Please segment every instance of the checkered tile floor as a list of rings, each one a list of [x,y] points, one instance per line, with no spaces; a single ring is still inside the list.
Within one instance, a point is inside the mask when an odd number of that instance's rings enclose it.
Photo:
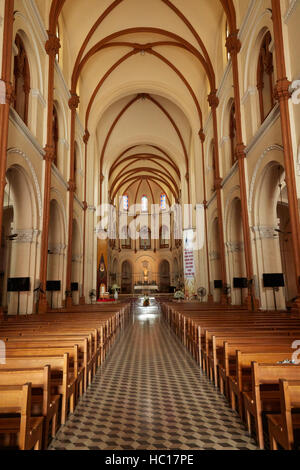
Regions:
[[[256,450],[255,443],[248,435],[237,414],[233,413],[224,398],[202,374],[197,365],[161,318],[156,307],[144,308],[137,306],[131,325],[122,332],[114,345],[92,384],[72,415],[50,446],[50,450],[174,450]]]

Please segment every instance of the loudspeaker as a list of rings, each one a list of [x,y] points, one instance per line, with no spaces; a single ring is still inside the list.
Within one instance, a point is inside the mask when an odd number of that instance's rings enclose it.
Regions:
[[[46,286],[46,290],[49,292],[57,292],[61,291],[61,281],[47,281]]]
[[[79,284],[75,282],[73,283],[71,283],[71,291],[74,292],[78,292],[79,290]]]
[[[234,278],[233,281],[233,287],[239,289],[243,288],[247,288],[248,287],[248,283],[247,278]]]
[[[223,281],[221,280],[215,280],[214,283],[214,289],[222,289],[223,287]]]
[[[284,275],[281,273],[266,273],[268,274],[263,274],[263,283],[265,288],[282,287],[286,286],[285,285],[284,279]]]
[[[10,292],[29,292],[30,290],[30,278],[9,278],[7,282],[7,291]]]

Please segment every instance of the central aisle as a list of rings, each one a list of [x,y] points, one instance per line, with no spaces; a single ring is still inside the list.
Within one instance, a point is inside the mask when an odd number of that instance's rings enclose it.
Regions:
[[[187,450],[222,450],[226,449],[247,450],[257,450],[254,442],[248,435],[238,416],[230,410],[225,399],[202,374],[197,365],[163,321],[155,304],[147,308],[136,306],[132,322],[118,338],[88,391],[66,423],[50,446],[54,450],[162,450],[166,449]]]

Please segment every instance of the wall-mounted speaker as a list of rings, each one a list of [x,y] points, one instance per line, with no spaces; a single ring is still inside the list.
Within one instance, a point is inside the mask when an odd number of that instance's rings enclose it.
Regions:
[[[285,286],[284,277],[283,273],[265,273],[267,274],[263,274],[263,283],[265,288],[283,287]]]
[[[10,292],[29,292],[30,290],[30,279],[31,278],[28,277],[24,278],[9,278],[7,282],[7,291]]]
[[[47,291],[50,292],[57,292],[61,291],[61,281],[56,281],[50,280],[52,281],[47,281],[46,288]]]
[[[248,287],[248,283],[247,278],[234,278],[233,281],[233,287],[237,289],[247,288]]]
[[[214,283],[214,289],[221,289],[223,288],[223,284],[222,280],[215,280]]]

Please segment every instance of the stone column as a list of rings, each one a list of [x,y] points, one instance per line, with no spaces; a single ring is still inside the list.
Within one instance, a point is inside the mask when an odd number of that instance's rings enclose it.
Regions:
[[[88,205],[86,200],[87,198],[87,157],[88,143],[90,135],[86,129],[83,139],[85,146],[85,168],[84,191],[84,197],[83,208],[84,212],[83,231],[83,238],[82,261],[82,295],[80,299],[80,305],[84,305],[86,303],[85,294],[85,271],[86,249],[86,233],[87,213]]]
[[[208,302],[213,304],[213,296],[211,290],[211,279],[210,266],[209,257],[208,234],[208,209],[207,202],[206,185],[205,168],[205,164],[204,143],[206,137],[202,128],[199,132],[199,136],[201,141],[202,155],[202,160],[203,182],[203,187],[204,199],[203,203],[205,216],[205,232],[206,256],[207,264],[208,286]]]
[[[217,197],[218,219],[219,228],[220,250],[220,259],[223,288],[225,288],[227,284],[226,264],[225,257],[224,229],[223,221],[222,198],[221,194],[222,186],[222,179],[220,175],[219,155],[218,140],[217,112],[216,111],[219,104],[219,100],[215,91],[211,92],[208,98],[208,101],[212,111],[213,123],[214,143],[215,155],[214,153],[215,165],[215,188]],[[227,294],[223,290],[221,297],[221,304],[227,304],[229,300]]]
[[[244,244],[245,259],[248,284],[248,290],[247,305],[249,310],[257,310],[259,306],[259,300],[255,298],[255,292],[253,278],[253,261],[251,247],[251,240],[249,219],[247,189],[245,171],[245,160],[246,156],[245,151],[245,146],[243,140],[241,114],[241,105],[239,79],[238,58],[238,54],[241,48],[241,44],[238,35],[238,30],[229,35],[226,42],[226,46],[229,54],[231,54],[235,102],[236,126],[237,144],[236,150],[236,154],[238,162],[240,188],[241,202],[242,220]]]
[[[277,77],[277,81],[275,89],[275,98],[279,101],[281,120],[282,137],[284,152],[285,180],[286,180],[289,208],[292,237],[293,252],[298,293],[298,297],[294,306],[294,311],[300,314],[300,233],[299,214],[294,161],[289,108],[290,90],[289,92],[290,82],[287,78],[285,61],[281,10],[280,1],[276,0],[272,0],[272,16],[274,28],[274,36],[276,59]]]
[[[76,111],[79,105],[79,97],[74,93],[71,97],[69,101],[69,105],[71,112],[71,121],[70,144],[70,165],[69,194],[69,214],[68,237],[67,266],[66,281],[66,306],[67,308],[72,306],[71,277],[72,275],[72,251],[73,229],[74,194],[76,190],[75,177],[74,161],[75,157],[75,133]]]
[[[9,116],[10,106],[13,100],[13,85],[11,81],[12,52],[13,48],[13,33],[14,11],[14,0],[5,0],[4,22],[3,45],[2,67],[1,76],[2,84],[4,91],[3,101],[0,105],[0,241],[2,236],[3,207],[4,203],[4,192],[6,184],[5,174],[6,176],[7,154],[8,135],[9,121]],[[0,317],[2,314],[2,308],[0,305]]]
[[[42,237],[41,240],[41,255],[40,278],[40,285],[41,291],[39,299],[39,313],[46,313],[48,308],[46,293],[47,272],[48,252],[48,242],[49,230],[51,178],[52,164],[55,156],[53,142],[53,116],[54,94],[54,74],[55,58],[59,50],[60,46],[59,40],[55,34],[48,31],[48,39],[45,45],[46,51],[49,57],[48,84],[48,101],[47,124],[47,143],[45,149],[44,162],[44,188],[43,211]]]

